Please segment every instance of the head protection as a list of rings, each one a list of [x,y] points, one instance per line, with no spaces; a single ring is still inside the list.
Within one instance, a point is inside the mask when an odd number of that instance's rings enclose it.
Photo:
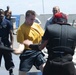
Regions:
[[[58,23],[63,24],[67,23],[67,15],[61,12],[60,13],[56,13],[54,16],[53,21],[53,23]]]

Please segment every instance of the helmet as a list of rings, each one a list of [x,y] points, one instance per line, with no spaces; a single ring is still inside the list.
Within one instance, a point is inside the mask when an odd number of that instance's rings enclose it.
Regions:
[[[53,21],[53,23],[67,23],[67,15],[61,12],[60,13],[56,13],[54,16]]]

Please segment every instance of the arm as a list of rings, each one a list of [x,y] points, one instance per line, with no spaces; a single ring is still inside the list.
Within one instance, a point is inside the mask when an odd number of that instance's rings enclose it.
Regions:
[[[27,39],[28,40],[23,41],[23,43],[20,43],[18,48],[13,48],[14,50],[14,54],[21,54],[25,48],[24,44],[25,45],[30,46],[28,45],[33,44],[32,41],[31,41]]]
[[[13,34],[12,30],[10,30],[10,39],[11,47],[13,47],[13,40],[14,42]]]
[[[40,50],[44,49],[44,46],[45,48],[48,42],[48,40],[45,40],[44,42],[44,40],[40,43],[42,44],[33,44],[32,41],[28,40],[25,40],[23,43],[31,48],[35,50]]]
[[[17,41],[19,45],[18,48],[13,48],[14,50],[14,54],[17,54],[15,55],[20,54],[24,51],[25,47],[24,42],[23,44],[24,36],[20,27],[19,27],[17,31],[17,35],[16,38],[17,36]]]
[[[45,48],[48,42],[48,40],[46,40],[44,41],[43,39],[39,47],[39,50],[41,50]]]
[[[42,50],[43,48],[46,47],[46,45],[48,41],[46,40],[46,41],[42,41],[42,43],[40,44],[40,46],[34,44],[32,44],[32,42],[30,40],[25,40],[24,42],[19,44],[19,47],[18,48],[8,48],[8,47],[0,46],[0,49],[6,50],[10,52],[13,52],[14,54],[18,55],[18,54],[21,54],[24,50],[25,47],[24,44],[26,44],[27,43],[27,46],[29,46],[30,47],[30,44],[32,48],[37,48],[38,47],[39,49],[35,49],[35,50]],[[34,46],[37,46],[37,47]],[[28,42],[28,43],[27,42]]]
[[[29,47],[34,50],[43,50],[46,46],[48,42],[48,40],[44,40],[46,41],[42,41],[41,44],[29,44]]]

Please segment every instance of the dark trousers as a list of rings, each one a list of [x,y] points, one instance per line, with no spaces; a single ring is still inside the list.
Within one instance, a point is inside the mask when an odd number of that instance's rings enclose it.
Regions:
[[[5,66],[6,70],[10,70],[9,69],[14,67],[14,62],[13,64],[12,56],[11,52],[6,51],[2,50],[4,51],[0,50],[0,66],[1,64],[2,55],[3,57],[5,62]]]
[[[75,66],[74,68],[74,63],[71,61],[63,63],[64,62],[52,62],[48,60],[45,66],[43,71],[43,75],[76,75]]]

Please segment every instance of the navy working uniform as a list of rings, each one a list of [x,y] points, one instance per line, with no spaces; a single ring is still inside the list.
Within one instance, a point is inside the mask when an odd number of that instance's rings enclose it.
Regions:
[[[0,37],[2,42],[4,46],[9,47],[10,47],[9,34],[9,30],[12,29],[10,22],[8,20],[4,19],[2,23],[0,23]],[[10,52],[6,51],[2,50],[4,51],[0,50],[0,63],[1,61],[2,55],[3,55],[5,62],[5,66],[8,71],[10,68],[10,67],[14,67],[13,61],[12,60],[12,56]]]
[[[12,30],[12,26],[9,20],[9,21],[3,17],[3,10],[2,9],[0,9],[0,44],[1,44],[7,47],[10,47],[11,44],[10,44],[10,41],[9,41],[9,34],[10,34],[10,30]],[[9,74],[10,72],[13,73],[11,72],[12,71],[11,69],[14,67],[14,64],[12,59],[12,55],[11,52],[9,52],[5,50],[0,50],[0,65],[1,65],[1,59],[2,59],[2,56],[4,57],[4,60],[5,60],[5,68],[6,68],[6,70],[9,70]],[[10,74],[10,75],[12,75]],[[3,18],[2,17],[3,17]],[[11,70],[11,71],[10,71]]]

